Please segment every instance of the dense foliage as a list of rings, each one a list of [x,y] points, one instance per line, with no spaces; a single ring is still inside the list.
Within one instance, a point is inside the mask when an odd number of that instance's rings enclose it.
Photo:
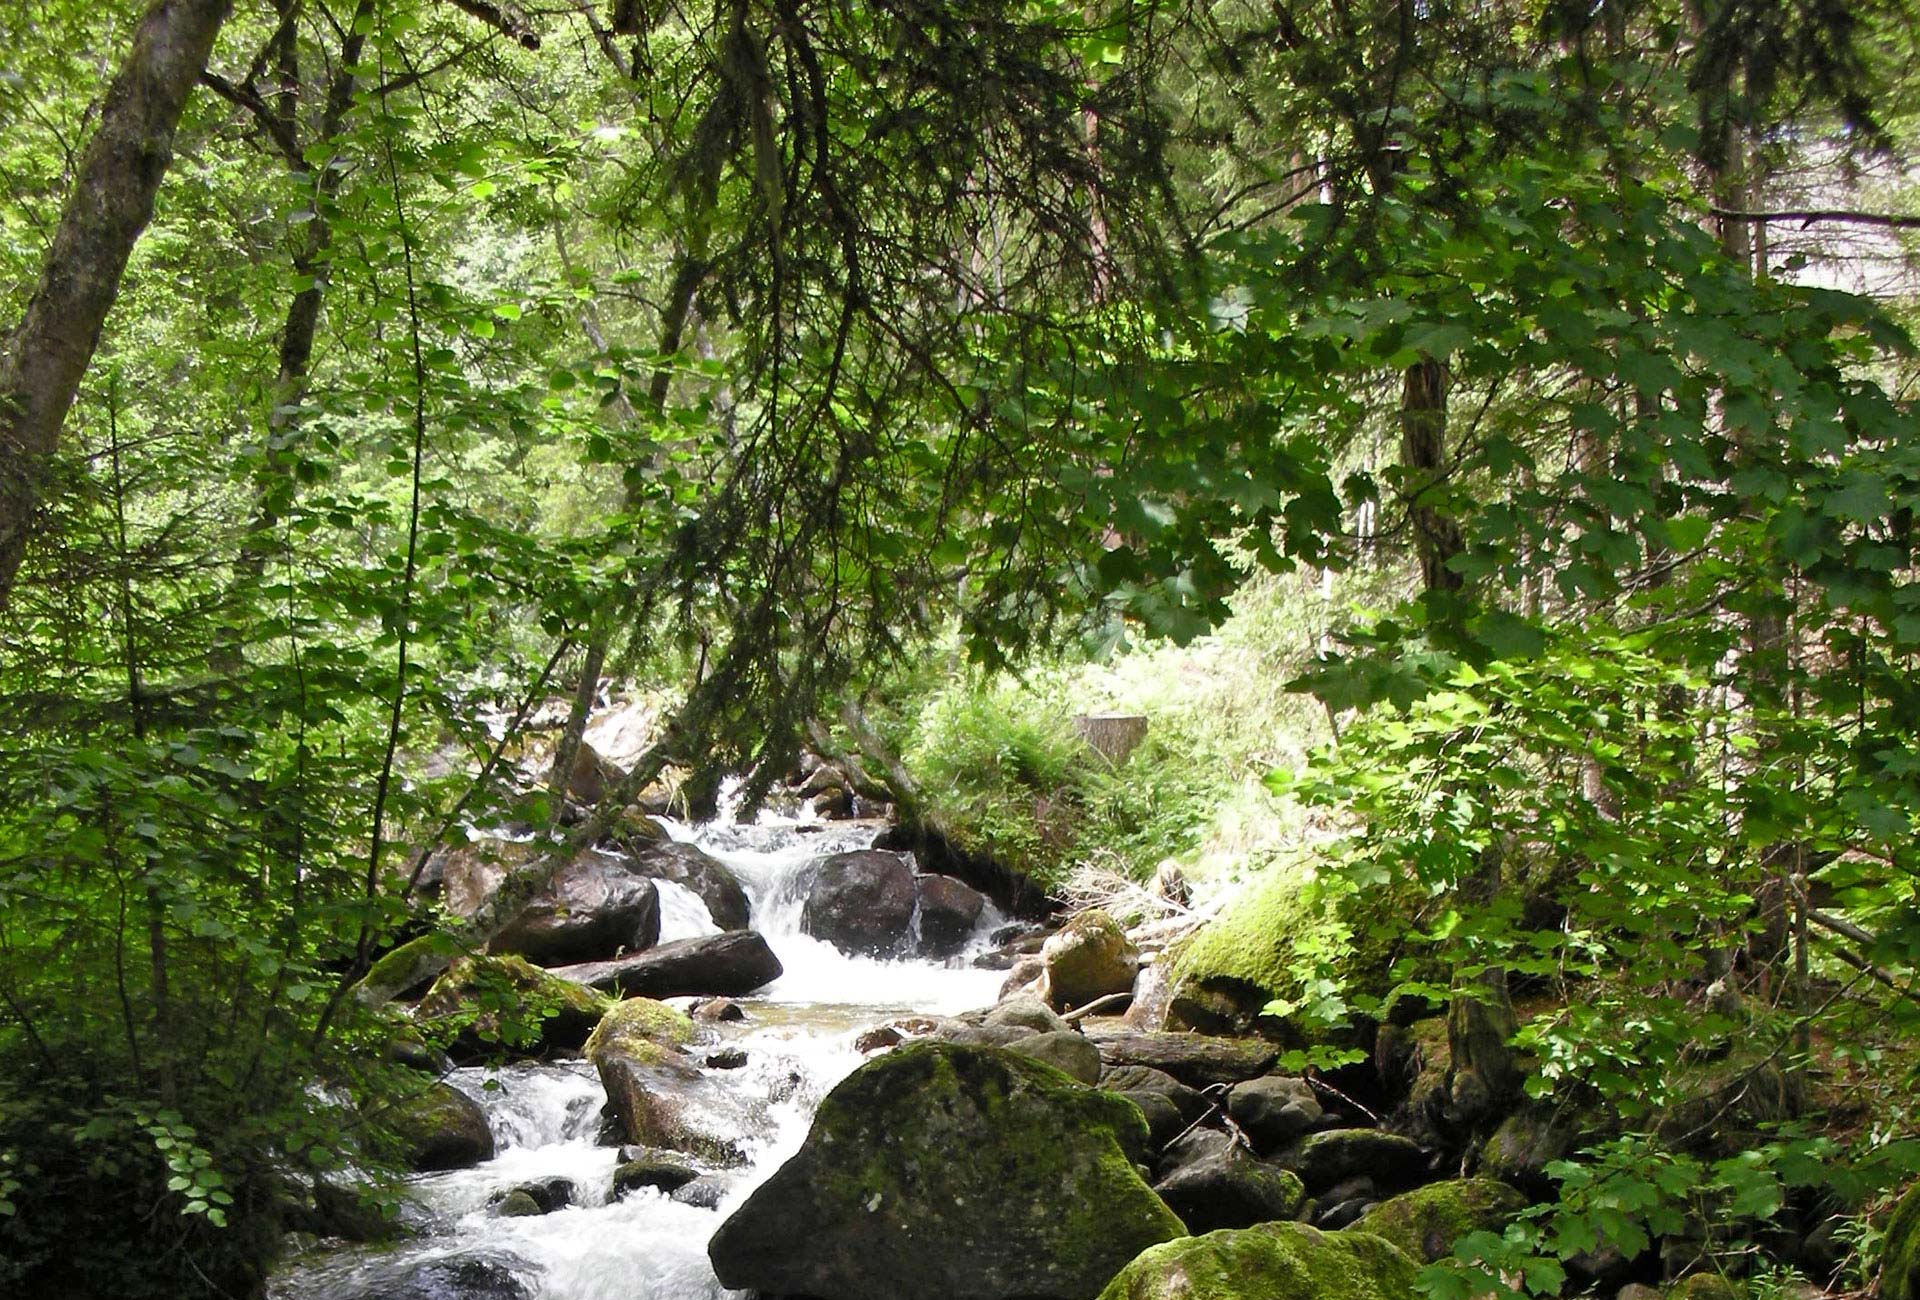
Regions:
[[[636,785],[675,762],[697,795],[730,771],[761,792],[843,701],[923,702],[897,732],[939,796],[1046,876],[1076,853],[1138,872],[1194,848],[1179,811],[1232,788],[1206,765],[1266,751],[1196,729],[1144,785],[1073,765],[1061,731],[1009,724],[971,677],[924,687],[925,663],[953,643],[988,667],[1213,630],[1258,573],[1340,572],[1393,607],[1359,618],[1303,678],[1344,734],[1293,786],[1352,832],[1338,854],[1352,887],[1417,886],[1442,908],[1407,994],[1510,1016],[1509,996],[1553,995],[1513,1027],[1531,1091],[1596,1113],[1593,1159],[1561,1169],[1562,1211],[1477,1250],[1487,1281],[1557,1292],[1561,1260],[1701,1216],[1744,1243],[1783,1205],[1850,1215],[1904,1166],[1920,912],[1914,904],[1920,464],[1903,302],[1846,294],[1771,245],[1770,196],[1901,151],[1911,7],[1722,3],[815,3],[519,8],[425,0],[253,0],[200,8],[220,33],[131,258],[97,339],[50,454],[26,436],[15,379],[72,245],[54,235],[125,97],[106,92],[141,20],[187,8],[26,0],[0,13],[0,313],[9,323],[0,552],[0,736],[0,1285],[172,1296],[255,1290],[304,1187],[372,1151],[359,1123],[402,1087],[378,1063],[393,1026],[354,990],[383,951],[440,923],[412,897],[428,852],[468,825],[561,837],[555,792],[507,779],[525,720],[553,693],[592,701],[603,674],[646,677],[683,702]],[[1780,1080],[1781,1104],[1717,1147],[1684,1122],[1699,1067]],[[1840,1118],[1830,1098],[1860,1070],[1874,1095]]]

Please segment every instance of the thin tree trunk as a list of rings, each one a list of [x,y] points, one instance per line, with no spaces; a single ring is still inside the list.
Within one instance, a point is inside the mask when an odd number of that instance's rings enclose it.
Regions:
[[[175,133],[187,99],[203,74],[214,42],[230,10],[231,0],[155,0],[140,21],[130,53],[106,93],[97,130],[89,141],[31,301],[0,358],[0,608],[7,604],[29,537],[62,426],[93,355],[135,243],[152,217],[156,193],[171,163]]]

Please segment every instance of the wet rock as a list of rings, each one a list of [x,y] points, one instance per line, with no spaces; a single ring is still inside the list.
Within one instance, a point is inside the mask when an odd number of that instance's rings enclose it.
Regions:
[[[495,1145],[483,1108],[447,1083],[435,1082],[415,1096],[398,1103],[382,1117],[384,1127],[394,1135],[401,1147],[407,1167],[418,1172],[433,1172],[467,1168],[494,1157]]]
[[[753,992],[782,975],[782,965],[761,936],[751,931],[734,931],[662,943],[649,951],[619,960],[558,967],[551,974],[604,991],[653,998],[693,995],[742,996]]]
[[[1162,1094],[1150,1092],[1119,1092],[1115,1094],[1133,1103],[1141,1112],[1148,1123],[1151,1145],[1161,1147],[1172,1141],[1188,1128],[1189,1124],[1172,1101]]]
[[[1168,1017],[1174,986],[1169,966],[1164,960],[1143,966],[1135,982],[1133,998],[1122,1017],[1127,1028],[1142,1031],[1164,1031],[1168,1026]]]
[[[707,1210],[717,1209],[733,1186],[733,1180],[717,1175],[703,1175],[670,1192],[670,1198],[675,1202]]]
[[[1399,1188],[1419,1182],[1427,1167],[1426,1153],[1411,1139],[1373,1129],[1352,1128],[1329,1130],[1307,1136],[1283,1154],[1278,1162],[1298,1173],[1310,1190],[1325,1190],[1359,1174],[1370,1177],[1382,1188]]]
[[[634,871],[627,856],[585,849],[564,862],[518,917],[490,941],[489,952],[522,956],[543,965],[601,959],[652,945],[659,935],[659,905],[656,888],[645,875]],[[443,893],[446,910],[458,917],[468,917],[492,897],[510,871],[530,861],[538,847],[531,842],[483,839],[449,849],[435,856],[444,880]]]
[[[1097,908],[1077,914],[1043,944],[1041,955],[1044,970],[1041,996],[1052,1008],[1069,1011],[1113,994],[1130,992],[1139,969],[1139,952],[1116,921]]]
[[[1148,1249],[1118,1274],[1099,1296],[1099,1300],[1234,1300],[1255,1296],[1263,1300],[1413,1300],[1414,1265],[1402,1252],[1383,1240],[1361,1234],[1326,1233],[1300,1224],[1276,1222],[1180,1239]]]
[[[743,1021],[748,1018],[745,1010],[738,1003],[726,998],[712,998],[700,1002],[693,1007],[690,1014],[697,1021],[713,1023],[726,1023]]]
[[[491,1198],[490,1203],[496,1217],[532,1217],[551,1213],[572,1203],[574,1191],[573,1183],[563,1178],[551,1178],[521,1185]]]
[[[1107,1066],[1142,1065],[1164,1071],[1191,1087],[1202,1088],[1221,1083],[1233,1084],[1266,1074],[1278,1059],[1278,1047],[1262,1040],[1226,1038],[1184,1033],[1157,1033],[1089,1027],[1086,1035],[1096,1043]]]
[[[462,958],[449,965],[415,1009],[416,1019],[427,1028],[439,1021],[460,1026],[450,1050],[455,1059],[466,1061],[485,1059],[504,1046],[526,1056],[579,1050],[608,1006],[608,998],[515,956]]]
[[[985,906],[985,897],[970,886],[950,876],[924,875],[916,878],[921,948],[930,955],[945,956],[957,952],[969,942]]]
[[[1305,1200],[1305,1190],[1299,1178],[1289,1171],[1263,1163],[1221,1131],[1199,1130],[1181,1139],[1167,1155],[1170,1166],[1153,1187],[1195,1234],[1295,1217]]]
[[[597,1070],[619,1133],[629,1142],[721,1163],[738,1163],[741,1140],[754,1134],[756,1126],[743,1101],[704,1073],[697,1061],[684,1050],[695,1035],[691,1020],[660,1002],[634,997],[609,1012],[586,1045],[586,1054]]]
[[[675,883],[691,891],[705,904],[715,924],[723,931],[742,931],[749,928],[751,921],[750,901],[743,887],[728,867],[694,845],[670,841],[639,844],[628,842],[628,855],[632,869],[642,875]]]
[[[685,1165],[663,1160],[635,1160],[622,1163],[614,1172],[611,1188],[612,1198],[618,1199],[633,1191],[641,1189],[653,1189],[669,1195],[700,1177],[698,1171]]]
[[[1501,1232],[1528,1203],[1526,1197],[1506,1184],[1485,1178],[1441,1181],[1395,1197],[1375,1205],[1354,1224],[1356,1230],[1374,1233],[1394,1243],[1418,1263],[1430,1263],[1450,1254],[1455,1240],[1477,1231]]]
[[[874,849],[832,855],[821,863],[803,906],[801,921],[803,932],[829,942],[844,952],[855,955],[892,956],[900,952],[907,942],[915,904],[915,880],[908,862],[899,855]]]
[[[749,1060],[746,1050],[736,1047],[726,1047],[707,1053],[703,1061],[708,1068],[726,1070],[743,1068]]]
[[[1284,1076],[1264,1076],[1235,1085],[1229,1094],[1227,1107],[1230,1117],[1248,1136],[1258,1151],[1268,1153],[1281,1149],[1312,1130],[1324,1113],[1311,1087],[1304,1079]]]
[[[883,1025],[862,1032],[856,1039],[854,1045],[856,1051],[864,1055],[896,1046],[905,1040],[906,1036],[899,1028],[889,1025]]]
[[[920,1295],[956,1300],[1085,1300],[1142,1248],[1184,1231],[1176,1216],[1140,1181],[1134,1167],[1147,1141],[1146,1125],[1132,1106],[1010,1052],[918,1042],[863,1065],[824,1099],[803,1148],[722,1225],[708,1249],[722,1285],[766,1292],[871,1300]]]
[[[506,1254],[488,1253],[437,1258],[432,1260],[387,1262],[357,1274],[342,1289],[329,1291],[329,1300],[530,1300],[533,1291],[517,1275],[532,1271],[524,1262]]]
[[[974,958],[972,964],[975,968],[1010,970],[1021,957],[1038,956],[1049,932],[1039,925],[1017,924],[1000,928],[989,938],[994,947]]]

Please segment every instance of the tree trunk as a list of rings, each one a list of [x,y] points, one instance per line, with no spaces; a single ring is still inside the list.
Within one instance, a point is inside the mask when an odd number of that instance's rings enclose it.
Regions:
[[[88,144],[31,301],[0,358],[0,608],[6,604],[31,531],[50,460],[118,289],[133,246],[151,218],[157,190],[171,162],[175,132],[186,101],[205,69],[215,39],[228,14],[232,0],[155,0],[140,22],[129,55],[108,90],[100,114],[100,124]]]

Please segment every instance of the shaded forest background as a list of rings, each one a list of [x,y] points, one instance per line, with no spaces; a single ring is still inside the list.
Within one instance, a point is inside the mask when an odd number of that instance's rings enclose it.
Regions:
[[[1856,1283],[1876,1262],[1875,1211],[1920,1161],[1913,1130],[1920,621],[1910,239],[1915,15],[1906,3],[1309,1],[1268,4],[718,0],[713,5],[403,0],[15,0],[0,17],[0,609],[0,1280],[23,1285],[88,1239],[99,1294],[247,1294],[274,1256],[290,1182],[379,1157],[378,1141],[313,1082],[377,1109],[398,1087],[387,1001],[512,919],[509,904],[455,922],[413,898],[432,848],[470,827],[523,829],[543,841],[509,901],[664,774],[696,813],[733,774],[756,799],[812,744],[910,760],[921,786],[905,808],[1061,890],[1078,866],[1134,878],[1211,848],[1251,876],[1288,836],[1220,831],[1217,813],[1298,829],[1327,903],[1405,898],[1417,949],[1384,988],[1338,978],[1367,921],[1305,956],[1288,1016],[1330,1028],[1412,997],[1451,1007],[1455,1124],[1472,1130],[1517,1096],[1609,1109],[1620,1121],[1559,1179],[1557,1206],[1429,1279],[1437,1294],[1560,1292],[1567,1258],[1700,1224],[1770,1269],[1768,1226],[1786,1209],[1834,1223]],[[1055,724],[1096,689],[1137,705],[1160,641],[1238,660],[1241,687],[1130,780],[1076,770]],[[605,811],[576,821],[562,797],[589,706],[612,680],[647,682],[666,721]],[[544,784],[512,779],[527,724],[553,695],[574,700]],[[1676,1128],[1673,1104],[1709,1064],[1727,1104]]]

